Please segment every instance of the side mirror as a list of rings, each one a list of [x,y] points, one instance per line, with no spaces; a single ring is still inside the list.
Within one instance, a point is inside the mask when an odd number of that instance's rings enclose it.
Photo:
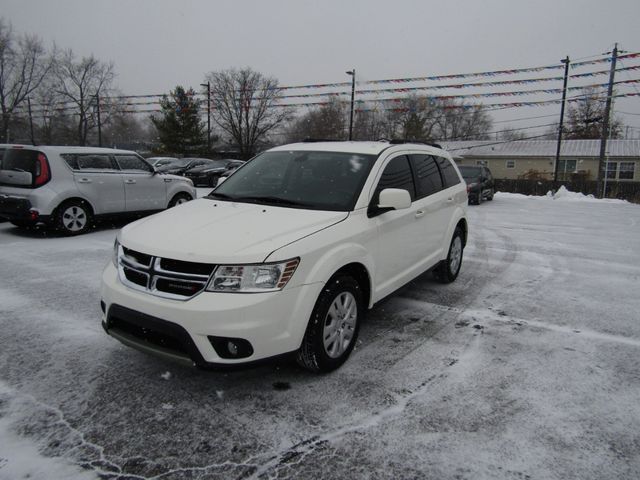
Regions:
[[[409,192],[403,189],[388,188],[381,191],[379,195],[378,209],[390,210],[391,209],[400,210],[409,208],[411,205],[411,198]]]
[[[223,183],[226,179],[228,177],[221,177],[223,176],[219,177],[217,182],[216,186],[218,186]]]

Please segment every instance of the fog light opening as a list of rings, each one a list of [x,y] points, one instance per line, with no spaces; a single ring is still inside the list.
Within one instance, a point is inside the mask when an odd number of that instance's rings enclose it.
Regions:
[[[241,359],[249,357],[254,353],[253,347],[249,341],[240,338],[224,337],[208,336],[207,338],[218,356],[223,359]]]

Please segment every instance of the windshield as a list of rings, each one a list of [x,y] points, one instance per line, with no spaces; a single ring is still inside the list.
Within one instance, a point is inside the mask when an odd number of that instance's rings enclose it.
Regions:
[[[465,180],[470,179],[475,179],[480,177],[481,175],[481,169],[480,167],[470,166],[460,166],[458,167],[462,175]]]
[[[322,210],[339,211],[348,211],[352,209],[377,156],[350,153],[315,151],[273,151],[264,153],[253,159],[210,194],[209,198],[219,198],[242,202],[257,203]]]

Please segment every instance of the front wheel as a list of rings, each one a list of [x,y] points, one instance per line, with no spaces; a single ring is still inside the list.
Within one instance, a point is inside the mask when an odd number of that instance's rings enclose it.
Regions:
[[[168,208],[171,208],[175,206],[192,200],[192,198],[189,194],[183,193],[178,193],[173,197],[169,203]]]
[[[456,227],[453,235],[448,253],[447,258],[443,261],[433,270],[433,274],[436,280],[442,283],[452,283],[457,277],[460,270],[462,261],[464,244],[463,241],[463,233],[461,227]]]
[[[350,276],[340,275],[330,280],[320,294],[313,311],[301,346],[297,355],[297,360],[300,365],[308,370],[315,372],[329,372],[341,366],[347,359],[354,348],[358,335],[360,322],[364,314],[363,296],[359,283]]]

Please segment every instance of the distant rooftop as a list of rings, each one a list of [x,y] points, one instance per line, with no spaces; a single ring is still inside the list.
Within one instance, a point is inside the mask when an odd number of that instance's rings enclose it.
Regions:
[[[552,157],[556,155],[557,140],[523,140],[504,143],[494,140],[485,141],[440,141],[439,143],[455,157],[461,156],[512,157],[524,157],[539,156]],[[598,157],[600,152],[600,140],[562,140],[561,156],[582,157]],[[640,157],[640,140],[609,140],[607,144],[607,156],[612,157]]]

